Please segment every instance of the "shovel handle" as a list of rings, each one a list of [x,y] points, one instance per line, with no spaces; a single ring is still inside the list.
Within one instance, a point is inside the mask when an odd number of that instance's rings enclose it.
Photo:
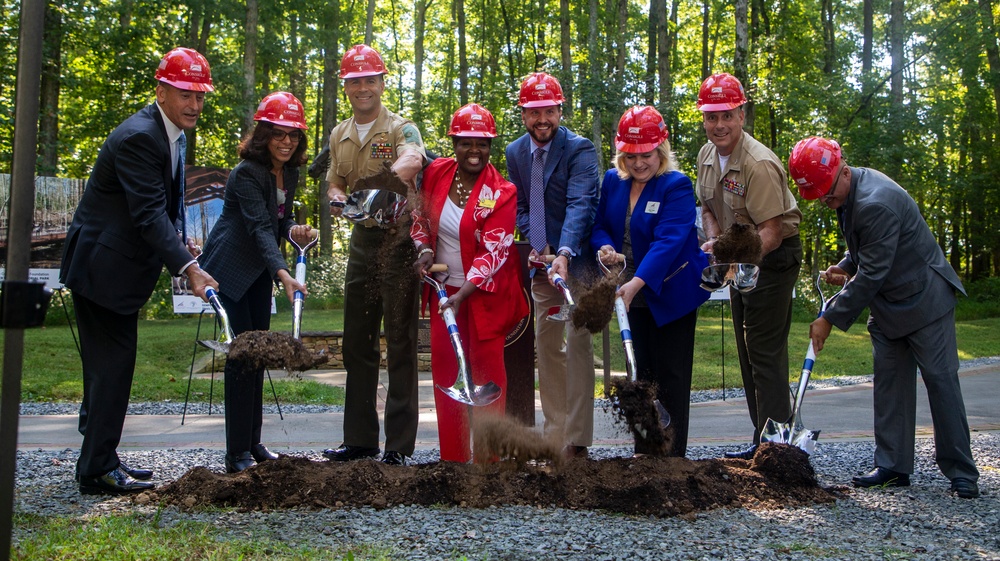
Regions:
[[[427,270],[430,273],[448,272],[448,264],[437,263],[430,266]]]

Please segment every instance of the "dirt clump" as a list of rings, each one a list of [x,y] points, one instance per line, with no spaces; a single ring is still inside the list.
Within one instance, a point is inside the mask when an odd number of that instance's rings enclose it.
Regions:
[[[386,160],[383,164],[382,169],[373,174],[357,179],[352,189],[354,191],[373,189],[388,190],[403,196],[407,198],[409,186],[390,169],[394,162],[391,160]]]
[[[717,263],[739,263],[760,264],[762,248],[761,240],[754,226],[749,224],[734,223],[716,240],[711,250]]]
[[[517,465],[523,465],[529,461],[546,460],[557,466],[561,465],[563,458],[560,444],[540,436],[539,433],[519,423],[511,418],[494,415],[480,415],[473,417],[472,423],[473,445],[473,461],[478,464],[488,463],[501,459],[513,460]]]
[[[571,314],[572,324],[578,329],[585,329],[591,333],[601,332],[609,323],[614,313],[614,302],[617,289],[617,282],[616,278],[603,277],[598,279],[594,283],[589,285],[577,284],[577,290],[572,292],[576,305]]]
[[[287,334],[268,331],[246,331],[235,337],[231,344],[227,359],[241,362],[245,366],[251,369],[264,368],[281,368],[291,371],[305,371],[327,362],[329,357],[325,354],[315,354],[305,347],[300,340],[295,339]]]
[[[511,460],[479,465],[442,462],[393,467],[371,459],[348,462],[313,461],[307,458],[282,455],[278,460],[264,462],[237,474],[219,474],[200,466],[192,469],[179,479],[158,490],[140,495],[132,500],[156,501],[186,509],[229,507],[246,511],[294,508],[346,508],[368,506],[381,509],[399,505],[450,506],[481,508],[505,505],[525,505],[598,510],[628,514],[667,517],[720,508],[777,508],[831,502],[837,498],[832,490],[820,488],[813,480],[782,479],[780,474],[809,472],[808,457],[786,445],[778,445],[784,450],[768,452],[763,444],[757,455],[765,454],[762,461],[715,459],[692,461],[685,458],[646,456],[597,460],[582,459],[566,462],[557,468],[544,462],[521,464]]]
[[[643,380],[635,381],[618,377],[612,380],[608,392],[612,409],[617,423],[624,424],[631,433],[635,441],[635,453],[657,456],[668,456],[673,439],[673,431],[668,427],[661,426],[661,416],[660,409],[657,405],[657,384]]]

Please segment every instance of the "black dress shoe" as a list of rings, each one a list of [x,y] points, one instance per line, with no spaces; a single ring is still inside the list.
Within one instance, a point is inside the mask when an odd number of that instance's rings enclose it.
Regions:
[[[735,452],[727,452],[724,454],[726,458],[735,459],[752,460],[758,448],[758,444],[755,444],[744,450]]]
[[[378,447],[371,448],[348,445],[344,444],[337,448],[324,450],[323,456],[330,460],[337,461],[346,461],[364,458],[372,458],[378,455],[380,451]]]
[[[224,461],[225,468],[227,473],[237,473],[245,470],[254,465],[254,461],[249,451],[248,451],[237,454],[226,454]]]
[[[117,495],[142,492],[142,491],[154,489],[155,485],[151,483],[137,481],[118,467],[108,473],[95,476],[80,476],[79,481],[79,487],[81,494],[89,495],[104,494]]]
[[[250,452],[254,460],[258,463],[271,460],[277,460],[279,456],[271,452],[261,443],[257,443],[252,446]]]
[[[977,483],[967,478],[957,477],[951,481],[951,491],[956,493],[959,498],[976,498],[980,495]]]
[[[877,467],[863,476],[856,476],[851,479],[855,487],[865,488],[880,487],[902,487],[910,485],[910,479],[908,474],[896,472],[882,467]]]
[[[406,457],[401,453],[394,451],[386,451],[383,455],[381,460],[383,464],[391,465],[406,466]]]
[[[132,478],[138,480],[146,481],[151,479],[153,476],[153,471],[148,469],[137,469],[129,467],[124,461],[120,461],[119,468]]]

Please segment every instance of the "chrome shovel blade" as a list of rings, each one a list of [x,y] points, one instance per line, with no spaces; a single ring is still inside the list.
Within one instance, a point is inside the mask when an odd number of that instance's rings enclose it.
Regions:
[[[491,404],[500,398],[502,390],[498,385],[491,381],[481,386],[446,387],[436,384],[436,387],[452,399],[471,406],[483,406]]]
[[[714,291],[730,284],[741,292],[749,292],[755,288],[759,275],[759,266],[746,263],[724,263],[709,266],[703,269],[701,283],[702,288],[709,291]]]
[[[388,226],[396,223],[406,211],[407,201],[406,197],[393,191],[377,189],[369,189],[352,192],[344,202],[331,202],[331,206],[343,206],[342,216],[352,222],[361,222],[371,219],[381,226]]]
[[[230,347],[230,343],[221,341],[211,340],[199,340],[197,343],[211,350],[224,354],[228,354]]]

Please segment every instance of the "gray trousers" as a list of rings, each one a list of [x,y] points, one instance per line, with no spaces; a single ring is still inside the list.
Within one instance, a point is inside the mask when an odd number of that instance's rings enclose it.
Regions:
[[[958,376],[958,359],[953,308],[945,315],[919,330],[897,339],[890,339],[883,333],[874,317],[869,318],[868,328],[873,346],[874,374],[874,432],[876,444],[874,465],[909,475],[914,469],[916,389],[916,373],[918,365],[927,390],[935,438],[935,460],[943,474],[950,479],[960,476],[977,482],[979,475],[971,453],[969,428]]]

